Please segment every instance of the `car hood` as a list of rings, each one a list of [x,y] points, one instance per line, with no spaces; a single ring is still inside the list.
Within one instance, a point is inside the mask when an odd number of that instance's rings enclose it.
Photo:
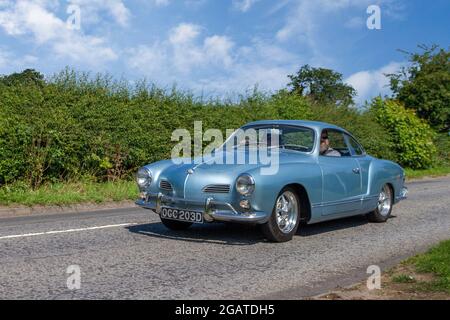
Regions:
[[[172,186],[174,195],[180,197],[198,198],[202,196],[202,191],[205,186],[218,184],[221,185],[229,185],[232,190],[238,176],[244,173],[249,173],[256,177],[262,168],[268,168],[272,165],[273,167],[281,164],[296,162],[312,162],[311,156],[297,152],[276,149],[268,152],[267,159],[272,159],[272,164],[268,161],[249,163],[249,151],[217,152],[209,157],[201,158],[194,158],[191,163],[178,164],[174,163],[163,170],[159,176],[159,181],[164,180],[168,181]],[[227,160],[233,159],[233,164],[227,164]],[[238,163],[237,159],[246,159],[246,161]]]

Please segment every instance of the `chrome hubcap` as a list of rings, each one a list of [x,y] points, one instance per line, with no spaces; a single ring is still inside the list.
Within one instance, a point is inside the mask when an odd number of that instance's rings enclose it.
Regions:
[[[389,213],[391,208],[392,202],[391,190],[390,189],[387,185],[385,185],[379,196],[378,201],[378,209],[379,213],[383,216],[387,216]]]
[[[295,194],[290,191],[286,191],[278,197],[276,204],[276,218],[277,224],[279,228],[283,233],[288,234],[293,230],[296,225],[298,217],[298,203]]]

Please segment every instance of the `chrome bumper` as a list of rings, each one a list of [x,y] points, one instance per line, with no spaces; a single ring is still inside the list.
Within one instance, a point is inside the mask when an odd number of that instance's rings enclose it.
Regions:
[[[179,209],[187,209],[203,213],[204,220],[207,222],[219,221],[228,222],[257,223],[258,224],[265,223],[269,217],[266,213],[258,211],[239,213],[230,203],[213,200],[215,198],[210,197],[202,201],[184,199],[168,196],[161,193],[147,193],[144,198],[137,200],[136,204],[141,207],[147,209],[151,209],[159,215],[163,206]]]
[[[407,199],[408,195],[408,191],[407,187],[403,187],[401,191],[399,196],[396,197],[396,200],[397,202],[403,200]]]

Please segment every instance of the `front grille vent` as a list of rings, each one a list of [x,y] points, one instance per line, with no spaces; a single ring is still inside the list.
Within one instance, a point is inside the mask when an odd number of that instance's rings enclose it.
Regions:
[[[212,185],[209,185],[204,188],[203,187],[203,192],[206,193],[229,193],[230,191],[230,185],[226,184],[216,184]]]
[[[160,183],[160,189],[167,191],[173,191],[172,185],[166,180],[161,180]]]

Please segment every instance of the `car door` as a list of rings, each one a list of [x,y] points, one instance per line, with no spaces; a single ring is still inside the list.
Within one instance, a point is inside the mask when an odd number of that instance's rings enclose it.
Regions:
[[[360,168],[361,182],[361,194],[365,196],[368,192],[368,183],[369,169],[373,158],[367,155],[363,147],[355,138],[351,136],[346,134],[345,136],[349,146],[351,150],[352,156],[356,159],[358,163]]]
[[[359,163],[356,158],[352,157],[352,152],[342,131],[329,129],[325,131],[328,135],[329,145],[334,150],[339,152],[340,156],[330,156],[323,154],[319,155],[318,161],[322,171],[322,181],[323,185],[322,192],[322,215],[352,215],[361,210],[361,196],[362,192],[361,185],[361,169]]]

